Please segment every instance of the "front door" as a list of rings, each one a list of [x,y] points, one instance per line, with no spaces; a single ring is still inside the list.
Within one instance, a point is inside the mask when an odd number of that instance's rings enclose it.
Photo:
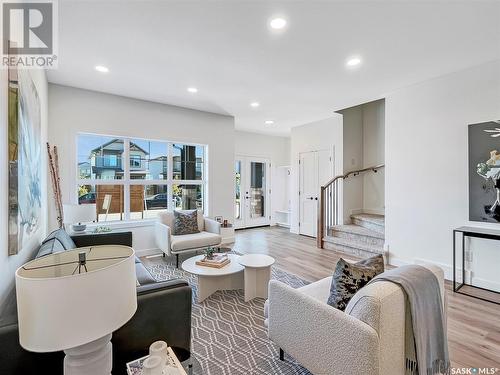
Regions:
[[[318,202],[321,186],[328,182],[332,175],[333,171],[333,166],[331,158],[331,152],[326,150],[315,151],[300,153],[299,158],[299,234],[313,237],[317,237],[318,206]]]
[[[237,156],[235,162],[235,228],[244,228],[267,225],[270,225],[270,219],[269,168],[269,161],[261,158],[244,156]]]

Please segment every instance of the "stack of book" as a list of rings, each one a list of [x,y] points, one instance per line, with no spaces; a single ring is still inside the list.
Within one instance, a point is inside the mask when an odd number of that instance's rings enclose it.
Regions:
[[[214,254],[212,258],[207,258],[206,256],[200,260],[196,261],[196,265],[215,268],[221,268],[230,263],[230,260],[227,254],[216,254],[218,253]]]

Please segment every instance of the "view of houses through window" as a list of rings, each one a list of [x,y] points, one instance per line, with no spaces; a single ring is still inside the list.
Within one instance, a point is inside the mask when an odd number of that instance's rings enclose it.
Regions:
[[[78,204],[96,204],[98,222],[109,221],[146,219],[156,217],[160,211],[176,209],[203,209],[206,179],[205,164],[206,146],[130,138],[124,138],[87,134],[79,134],[78,139]]]

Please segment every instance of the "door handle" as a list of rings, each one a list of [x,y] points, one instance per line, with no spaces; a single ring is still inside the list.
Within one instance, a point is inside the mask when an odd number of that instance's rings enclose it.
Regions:
[[[315,199],[313,197],[310,197],[306,199],[313,200]]]
[[[318,197],[315,197],[316,202],[318,199]]]

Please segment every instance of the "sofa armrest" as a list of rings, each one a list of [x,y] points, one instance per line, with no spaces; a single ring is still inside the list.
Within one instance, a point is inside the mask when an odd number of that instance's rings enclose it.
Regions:
[[[208,218],[204,218],[204,223],[205,231],[208,232],[220,235],[221,233],[221,224],[215,220]]]
[[[379,342],[377,334],[370,326],[347,314],[309,296],[304,293],[276,280],[271,280],[269,284],[269,311],[268,330],[270,339],[314,374],[379,374]]]
[[[138,288],[138,304],[136,313],[126,324],[113,333],[112,341],[113,345],[113,374],[123,373],[126,368],[126,363],[148,354],[149,346],[157,340],[167,341],[168,345],[183,349],[189,352],[191,347],[191,322],[192,300],[192,290],[188,283],[182,280],[171,280],[142,286]]]
[[[170,227],[156,220],[155,225],[155,238],[156,244],[160,250],[161,250],[166,254],[170,256],[171,254],[170,241],[171,231]]]
[[[77,248],[84,247],[104,245],[121,245],[125,246],[132,247],[132,232],[129,231],[125,232],[119,232],[100,233],[80,235],[75,235],[71,237]]]

